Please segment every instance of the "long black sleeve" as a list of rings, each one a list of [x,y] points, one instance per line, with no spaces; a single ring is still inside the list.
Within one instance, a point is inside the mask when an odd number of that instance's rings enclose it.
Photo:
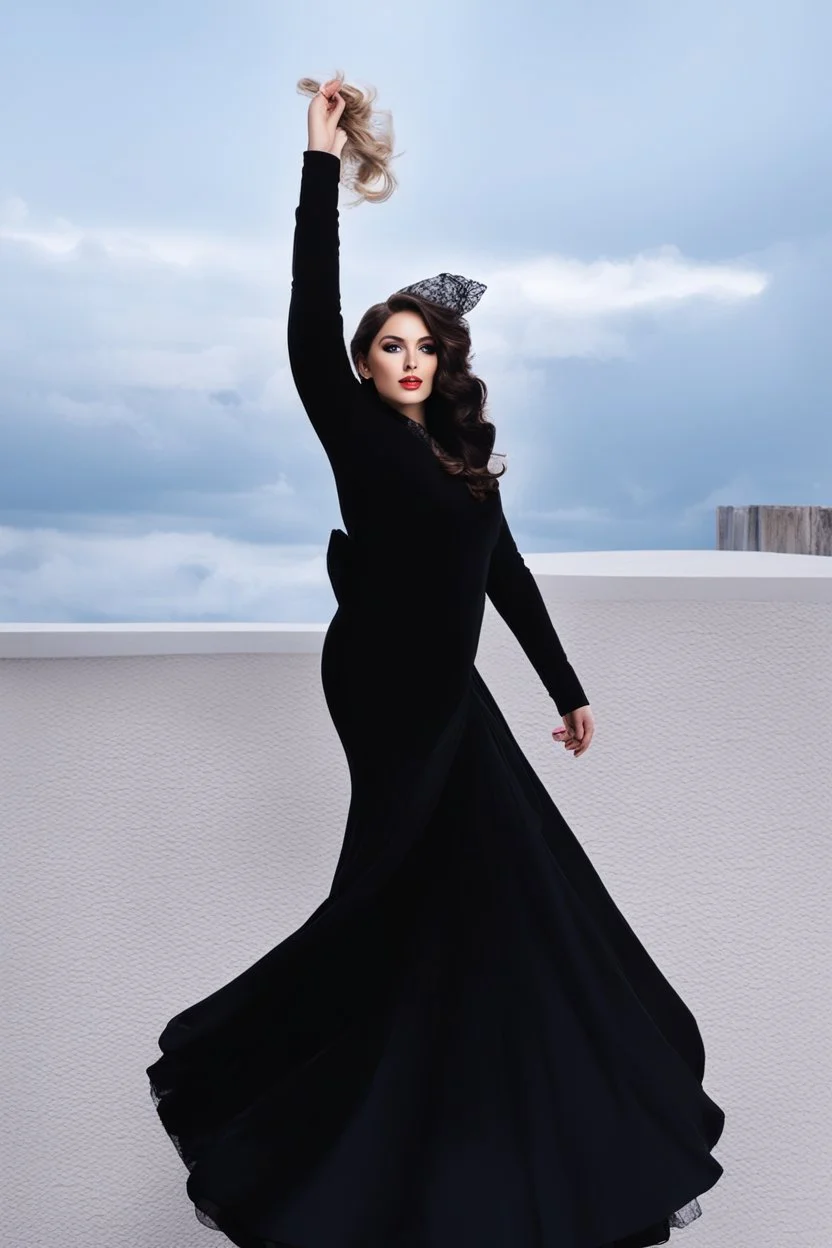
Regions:
[[[487,595],[516,638],[561,715],[588,704],[588,700],[575,672],[568,660],[534,577],[524,561],[515,543],[506,520],[503,515],[499,536],[491,558],[486,589]]]
[[[341,162],[338,155],[307,149],[303,154],[300,196],[296,211],[292,264],[292,285],[288,321],[288,351],[292,375],[301,400],[320,440],[329,453],[343,446],[348,433],[347,425],[354,395],[361,387],[352,370],[344,340],[340,292],[338,192]]]

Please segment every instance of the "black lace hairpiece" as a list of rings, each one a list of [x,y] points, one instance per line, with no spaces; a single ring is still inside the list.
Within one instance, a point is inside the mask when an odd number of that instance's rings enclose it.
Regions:
[[[415,294],[452,309],[461,317],[475,307],[487,289],[486,285],[459,275],[442,273],[431,278],[423,279],[396,292],[401,293]]]

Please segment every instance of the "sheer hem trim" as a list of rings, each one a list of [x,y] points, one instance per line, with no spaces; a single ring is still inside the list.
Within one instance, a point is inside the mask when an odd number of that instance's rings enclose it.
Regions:
[[[595,1248],[650,1248],[669,1242],[671,1229],[682,1229],[701,1217],[702,1210],[698,1199],[694,1198],[660,1222],[624,1237]],[[223,1218],[223,1226],[214,1217],[223,1217],[222,1212],[209,1201],[201,1205],[191,1198],[196,1218],[202,1225],[227,1237],[240,1248],[305,1248],[305,1246],[293,1245],[252,1235],[236,1227],[232,1231],[230,1222]],[[180,1158],[190,1173],[194,1168],[196,1160],[187,1156],[176,1133],[164,1127]],[[165,1094],[151,1082],[150,1093],[154,1105],[159,1113],[159,1105]],[[209,1207],[215,1216],[208,1211]]]

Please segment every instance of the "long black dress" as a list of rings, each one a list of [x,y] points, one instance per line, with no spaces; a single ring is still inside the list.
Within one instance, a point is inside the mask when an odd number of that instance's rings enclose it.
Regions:
[[[288,349],[297,389],[333,468],[346,531],[332,531],[327,564],[338,606],[325,637],[321,666],[326,701],[349,763],[352,801],[330,894],[297,930],[227,984],[170,1019],[158,1041],[163,1054],[147,1070],[158,1115],[189,1170],[186,1189],[200,1220],[243,1248],[625,1248],[662,1243],[702,1212],[696,1197],[717,1183],[723,1168],[710,1154],[723,1129],[724,1113],[703,1089],[704,1049],[695,1019],[634,934],[521,750],[474,664],[486,594],[512,629],[561,714],[588,703],[502,514],[499,492],[481,502],[442,469],[422,428],[354,378],[344,344],[339,289],[338,198],[340,159],[326,152],[306,151],[296,223]]]

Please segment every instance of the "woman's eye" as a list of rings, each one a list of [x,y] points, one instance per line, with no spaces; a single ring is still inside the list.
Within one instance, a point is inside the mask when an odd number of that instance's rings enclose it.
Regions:
[[[382,348],[385,352],[392,349],[399,349],[400,344],[394,343],[388,343]],[[433,344],[423,344],[421,349],[426,350],[430,353],[435,353],[436,349]]]

